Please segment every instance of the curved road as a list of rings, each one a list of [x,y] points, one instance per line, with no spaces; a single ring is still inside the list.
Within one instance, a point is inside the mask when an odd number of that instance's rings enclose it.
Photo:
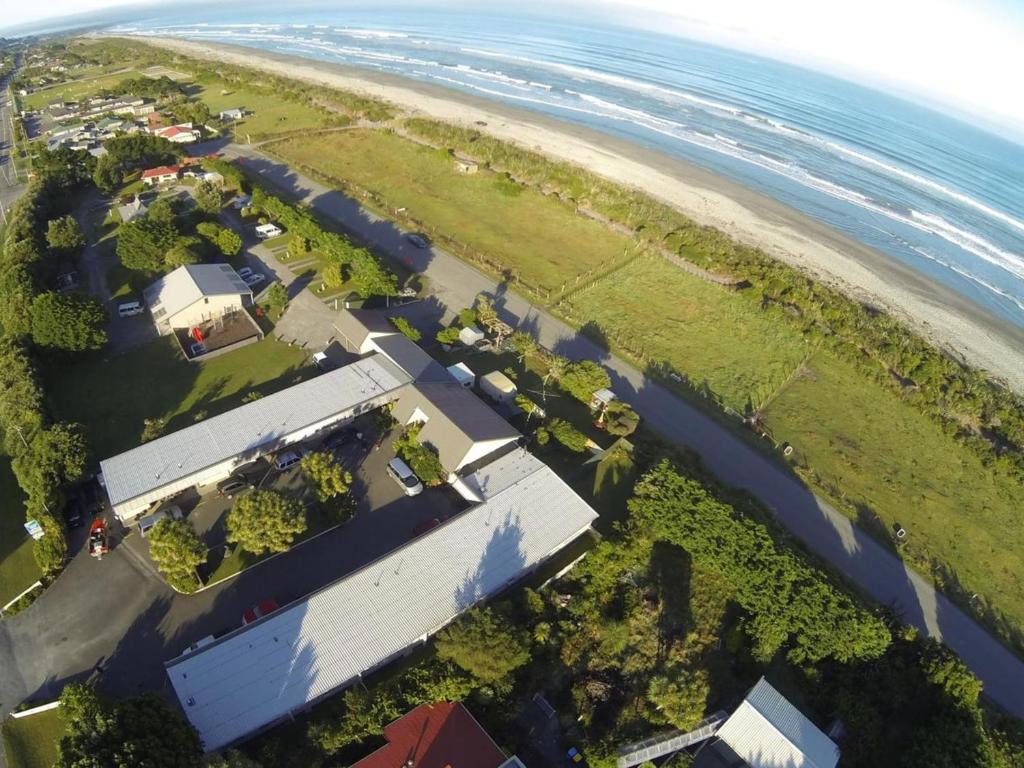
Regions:
[[[421,250],[409,245],[400,229],[360,208],[355,202],[246,147],[232,145],[224,149],[294,199],[302,199],[372,245],[428,278],[433,295],[414,309],[432,320],[471,304],[480,292],[492,294],[507,322],[535,334],[543,345],[573,358],[600,360],[609,371],[616,391],[667,438],[698,450],[709,468],[725,482],[746,489],[767,504],[790,531],[879,602],[895,606],[906,620],[954,648],[984,683],[986,694],[1008,712],[1024,718],[1024,664],[910,569],[779,466],[709,417],[562,323],[441,249]],[[357,516],[355,522],[304,545],[301,568],[286,554],[206,592],[189,598],[175,595],[156,578],[149,563],[124,544],[99,563],[79,554],[52,587],[25,613],[0,622],[0,717],[26,698],[52,698],[67,680],[87,676],[94,667],[101,668],[104,688],[118,695],[166,688],[162,663],[197,638],[236,624],[243,609],[270,595],[282,601],[310,592],[402,542],[401,525],[370,531],[361,529],[381,516]],[[410,508],[400,513],[410,522],[425,511]],[[373,542],[375,552],[365,551],[366,541]]]

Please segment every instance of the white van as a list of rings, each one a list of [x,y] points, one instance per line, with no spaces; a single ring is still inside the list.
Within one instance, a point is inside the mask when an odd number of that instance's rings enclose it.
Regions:
[[[403,488],[404,493],[408,496],[415,496],[419,494],[423,491],[423,486],[420,480],[406,463],[400,457],[395,457],[388,462],[386,470],[389,475]]]
[[[131,301],[118,304],[118,313],[120,317],[124,318],[138,315],[144,313],[144,307],[139,301]]]

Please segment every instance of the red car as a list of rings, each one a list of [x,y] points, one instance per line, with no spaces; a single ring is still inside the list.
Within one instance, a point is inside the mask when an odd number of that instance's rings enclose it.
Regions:
[[[91,525],[89,533],[89,551],[92,556],[100,558],[109,551],[107,531],[105,521],[101,518],[96,518]]]
[[[262,601],[257,605],[246,610],[243,614],[243,626],[252,623],[265,616],[279,609],[279,606],[275,599],[267,599]]]

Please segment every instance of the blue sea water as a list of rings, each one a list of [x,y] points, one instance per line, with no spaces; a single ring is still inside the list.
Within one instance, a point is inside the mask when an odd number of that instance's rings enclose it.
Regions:
[[[284,11],[255,5],[240,14],[238,5],[155,11],[152,17],[118,25],[116,31],[239,44],[396,74],[522,107],[590,127],[693,162],[782,201],[941,282],[1012,323],[1024,328],[1024,146],[930,109],[849,82],[752,55],[649,32],[549,18],[509,17],[483,11],[380,7],[370,10],[306,7]]]

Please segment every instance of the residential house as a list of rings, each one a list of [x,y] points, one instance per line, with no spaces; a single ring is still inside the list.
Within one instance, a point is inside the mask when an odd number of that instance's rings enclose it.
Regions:
[[[252,305],[252,293],[250,288],[229,264],[200,264],[179,267],[150,285],[144,292],[145,301],[160,334],[165,335],[178,328],[191,328]]]
[[[198,140],[201,134],[198,129],[193,128],[191,123],[185,123],[162,128],[157,128],[152,131],[154,135],[164,138],[174,143],[192,143]]]
[[[118,211],[120,218],[123,223],[129,222],[146,214],[149,206],[137,196],[129,203],[118,206]]]
[[[151,186],[155,184],[160,184],[177,181],[180,169],[179,165],[173,165],[148,169],[142,172],[141,179],[144,184]]]

